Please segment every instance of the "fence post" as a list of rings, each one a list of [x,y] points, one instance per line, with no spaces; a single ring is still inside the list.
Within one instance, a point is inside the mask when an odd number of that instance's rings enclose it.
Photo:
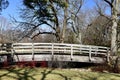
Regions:
[[[73,58],[73,45],[71,43],[71,61]]]
[[[91,49],[92,49],[90,45],[89,47],[89,61],[91,61]]]

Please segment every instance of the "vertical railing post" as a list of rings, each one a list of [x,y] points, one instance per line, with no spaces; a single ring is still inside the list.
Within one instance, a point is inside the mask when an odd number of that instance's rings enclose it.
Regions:
[[[12,63],[14,62],[14,51],[13,42],[11,45],[11,51]]]
[[[34,43],[32,41],[32,58],[31,67],[35,67],[34,55],[35,51]]]
[[[71,61],[73,58],[73,45],[71,43]]]
[[[52,61],[54,58],[54,43],[52,43]]]
[[[107,50],[107,62],[111,61],[109,59],[110,55],[110,51],[108,47]]]
[[[82,54],[82,49],[81,51],[82,47],[80,44],[79,48],[80,50],[80,54]]]
[[[91,62],[91,53],[92,49],[90,45],[89,47],[89,59]]]
[[[11,54],[13,58],[14,52],[13,43],[12,45],[11,43]]]
[[[99,54],[98,53],[98,47],[94,48],[97,49],[95,51],[95,55]]]
[[[32,60],[34,60],[34,43],[32,43]]]

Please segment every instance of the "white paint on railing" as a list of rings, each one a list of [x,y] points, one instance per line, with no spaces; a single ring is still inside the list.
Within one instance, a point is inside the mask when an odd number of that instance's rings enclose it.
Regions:
[[[107,55],[108,49],[108,47],[98,46],[88,45],[74,44],[59,43],[13,43],[12,45],[12,49],[14,50],[10,51],[14,54],[15,53],[32,53],[33,56],[35,52],[36,53],[52,53],[50,54],[54,55],[54,53],[58,53],[62,52],[66,54],[70,54],[72,59],[73,57],[73,55],[76,54],[88,54],[91,59],[91,54],[97,54],[95,55],[100,54]],[[1,55],[3,51],[0,51]]]
[[[73,45],[71,45],[71,60],[73,57]]]
[[[52,52],[51,50],[52,53],[52,57],[54,54],[54,44],[52,42]]]
[[[89,50],[89,59],[91,62],[91,56],[92,52],[91,54],[92,50],[90,45]]]
[[[32,60],[34,60],[34,43],[32,43]]]
[[[85,61],[83,60],[87,61],[88,60],[93,61],[93,59],[96,59],[97,62],[99,60],[98,56],[96,55],[102,55],[106,56],[106,57],[109,61],[109,52],[108,54],[109,49],[108,47],[98,46],[88,45],[74,44],[58,43],[13,43],[11,47],[11,56],[12,54],[15,58],[16,59],[19,61],[23,57],[27,58],[26,61],[29,57],[29,60],[34,60],[32,59],[38,60],[36,59],[40,60],[38,59],[42,60],[42,58],[45,58],[45,60],[53,60],[57,57],[56,56],[59,58],[60,56],[61,61],[64,57],[65,59],[63,60],[67,59],[69,62],[70,58],[72,61],[78,61],[76,60]],[[1,48],[0,54],[8,54],[7,50],[4,50]],[[35,55],[37,54],[41,54],[42,52],[42,55]],[[16,54],[20,54],[21,55],[16,55]],[[29,54],[28,56],[27,54],[28,52]],[[25,54],[26,55],[23,55],[21,54]],[[97,57],[98,59],[94,58]],[[4,48],[6,48],[5,45]],[[93,56],[94,55],[96,56]],[[52,59],[49,59],[50,58]]]

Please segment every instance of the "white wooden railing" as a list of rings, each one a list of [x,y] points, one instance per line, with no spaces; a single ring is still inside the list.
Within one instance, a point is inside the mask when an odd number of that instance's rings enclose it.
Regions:
[[[73,44],[58,43],[13,43],[11,47],[13,47],[10,49],[12,49],[14,53],[52,53],[52,54],[56,53],[60,53],[73,54],[81,54],[85,53],[90,54],[88,53],[95,54],[105,54],[107,53],[109,48],[107,47],[99,46],[87,45]],[[2,50],[2,49],[0,50],[4,52],[6,50]],[[4,46],[3,48],[5,48]]]
[[[106,47],[98,46],[87,45],[73,44],[56,43],[14,43],[12,44],[13,50],[13,54],[16,53],[21,53],[19,54],[26,53],[32,53],[34,56],[34,53],[46,53],[44,54],[49,53],[53,54],[51,55],[58,54],[70,54],[72,58],[74,56],[72,55],[79,54],[88,54],[90,58],[92,54],[99,55],[107,55],[108,49],[110,48]]]
[[[33,57],[35,54],[39,54],[43,55],[41,54],[47,55],[47,54],[55,56],[53,55],[69,55],[71,59],[75,56],[73,55],[77,55],[80,56],[80,55],[84,56],[88,56],[91,61],[92,56],[93,57],[94,57],[93,55],[97,56],[95,55],[102,56],[100,55],[105,56],[108,58],[109,56],[108,57],[108,52],[109,48],[107,47],[99,46],[87,45],[73,44],[57,43],[14,43],[12,44],[11,45],[11,49],[10,47],[8,48],[6,46],[6,44],[2,45],[0,43],[1,48],[0,49],[0,54],[6,54],[10,53],[9,54],[11,53],[12,55],[17,54],[25,54],[23,55],[31,54]],[[7,48],[8,50],[6,50]]]

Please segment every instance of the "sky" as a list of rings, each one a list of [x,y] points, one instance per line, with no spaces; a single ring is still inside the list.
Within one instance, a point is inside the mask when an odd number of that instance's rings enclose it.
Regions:
[[[19,10],[20,12],[19,7],[20,9],[23,5],[22,4],[22,0],[7,0],[9,1],[9,5],[7,9],[6,7],[6,9],[2,11],[2,15],[0,16],[2,16],[9,20],[10,21],[11,20],[10,17],[11,16],[17,19],[21,19],[19,17]],[[87,8],[85,9],[90,8],[90,9],[94,7],[92,6],[95,6],[95,2],[94,4],[93,0],[86,0],[85,4],[83,8]],[[108,12],[109,12],[109,11],[108,10]]]
[[[15,17],[17,20],[19,17],[19,8],[22,7],[22,0],[8,0],[9,2],[9,6],[5,9],[2,11],[2,15],[0,15],[8,19],[9,20],[10,20],[10,16]]]
[[[10,16],[13,16],[18,19],[19,17],[19,8],[23,6],[22,4],[22,0],[8,0],[10,4],[9,5],[7,9],[6,7],[6,9],[2,11],[2,16],[3,16],[8,19],[10,19]],[[93,1],[94,0],[87,0],[88,2],[84,5],[86,6],[90,8],[91,8],[95,5]]]

